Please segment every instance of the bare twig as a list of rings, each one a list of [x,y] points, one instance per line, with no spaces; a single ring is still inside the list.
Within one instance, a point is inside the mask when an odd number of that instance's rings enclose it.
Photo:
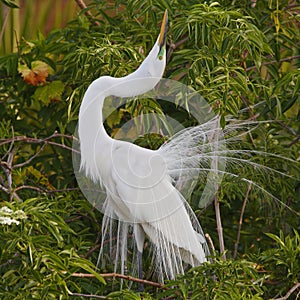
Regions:
[[[5,171],[7,178],[7,182],[9,191],[11,191],[12,185],[12,165],[14,156],[14,152],[13,150],[9,153],[7,161],[7,169],[6,167]]]
[[[252,186],[252,184],[251,182],[248,186],[245,197],[243,203],[240,216],[238,227],[237,238],[236,242],[234,246],[234,251],[233,258],[235,259],[237,255],[238,247],[240,239],[241,228],[242,226],[243,221],[243,217],[247,203],[249,194]]]
[[[140,283],[153,286],[159,288],[163,288],[163,285],[159,283],[150,281],[148,280],[141,279],[134,277],[117,273],[105,273],[101,274],[98,274],[104,278],[109,278],[111,277],[125,279],[131,281]],[[74,277],[88,278],[92,278],[96,277],[92,274],[84,273],[73,273],[70,275]]]
[[[95,19],[91,12],[87,9],[87,6],[83,0],[75,0],[75,1],[80,8],[81,9],[86,11],[84,13],[89,19],[94,20],[94,25],[99,26],[100,26],[100,23],[97,21],[93,19]]]
[[[10,144],[9,148],[5,154],[1,159],[2,160],[4,160],[9,154],[12,150],[14,145],[14,129],[15,128],[11,127],[12,132],[12,136],[13,140],[11,142],[11,146]]]
[[[279,63],[283,62],[290,61],[297,59],[300,59],[300,55],[294,55],[296,56],[292,56],[284,58],[278,61],[276,60],[274,60],[262,63],[261,66],[271,65],[279,62]],[[257,66],[253,65],[255,66],[251,66],[245,69],[247,71],[249,71],[253,69],[257,69]]]
[[[108,298],[105,296],[96,295],[92,294],[88,294],[76,293],[69,292],[70,297],[71,296],[84,297],[89,298],[104,299],[110,299],[112,298]]]
[[[22,163],[17,164],[12,167],[14,169],[22,167],[26,165],[27,165],[42,152],[47,144],[48,143],[44,143],[38,151],[28,159]]]
[[[287,293],[284,297],[273,299],[274,300],[285,300],[289,298],[292,294],[292,293],[298,289],[299,287],[300,289],[300,283],[296,283]]]
[[[10,144],[8,149],[5,154],[0,160],[0,164],[6,177],[5,179],[0,176],[0,189],[10,196],[11,201],[14,197],[18,202],[23,200],[18,196],[17,191],[24,189],[30,189],[45,193],[50,193],[63,192],[71,190],[78,190],[78,188],[66,189],[56,189],[48,190],[42,187],[38,186],[22,185],[17,187],[13,189],[12,177],[12,173],[13,169],[20,168],[25,166],[29,164],[45,149],[46,145],[50,145],[62,148],[76,153],[80,153],[80,151],[74,149],[64,144],[53,141],[51,139],[58,138],[65,138],[76,141],[77,139],[73,136],[57,133],[56,131],[51,135],[43,139],[39,138],[34,138],[23,136],[15,136],[13,128],[12,129],[12,137],[8,138],[0,139],[0,147],[7,144]],[[40,148],[29,158],[25,161],[21,163],[13,165],[14,161],[15,154],[19,146],[20,145],[16,143],[25,143],[42,144]]]
[[[215,252],[215,248],[212,240],[209,234],[207,233],[206,232],[205,236],[208,242],[208,244],[214,256]]]
[[[220,194],[216,193],[214,199],[214,203],[216,219],[218,236],[219,240],[220,254],[222,254],[222,260],[226,260],[225,248],[224,243],[223,231],[221,217],[220,208],[219,195]],[[215,147],[214,151],[218,151],[219,139],[219,134],[220,124],[220,120],[221,119],[217,118],[216,121],[215,129],[213,134],[212,139],[215,145]],[[219,159],[218,155],[214,155],[214,158],[212,162],[213,169],[217,172],[219,163]],[[218,188],[218,186],[216,183],[215,185],[215,189],[217,192]]]
[[[3,15],[3,23],[1,28],[0,37],[0,41],[2,41],[3,36],[4,32],[9,16],[9,14],[11,10],[11,8],[4,6],[2,6],[3,12],[4,10]]]
[[[80,151],[74,149],[64,144],[62,144],[55,142],[50,141],[50,139],[54,138],[61,137],[67,138],[73,140],[78,140],[73,136],[62,134],[60,134],[56,132],[55,133],[43,139],[38,138],[34,138],[23,136],[19,136],[6,139],[0,139],[0,146],[2,146],[9,143],[21,142],[21,141],[29,143],[37,143],[35,144],[41,143],[45,143],[51,145],[57,146],[64,149],[72,151],[76,153],[80,153]]]
[[[98,250],[101,246],[101,244],[99,243],[89,249],[88,251],[84,256],[84,258],[87,258],[91,256],[94,251]]]
[[[175,44],[173,43],[170,44],[168,49],[167,56],[167,60],[168,62],[174,50],[181,46],[181,45],[185,43],[190,39],[188,38],[190,37],[186,36],[184,37],[176,43]]]
[[[215,210],[217,226],[217,229],[219,241],[220,252],[222,255],[223,260],[226,260],[225,248],[224,244],[223,231],[221,219],[220,208],[220,204],[219,200],[218,195],[216,195],[214,201]]]
[[[290,147],[295,144],[300,140],[300,136],[299,136],[291,142],[288,146],[289,147]]]

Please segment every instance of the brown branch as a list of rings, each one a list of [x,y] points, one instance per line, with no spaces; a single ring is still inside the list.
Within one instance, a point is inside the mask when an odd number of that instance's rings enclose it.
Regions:
[[[274,64],[279,62],[280,63],[293,60],[296,59],[300,59],[300,55],[294,55],[296,56],[292,56],[284,58],[278,61],[276,60],[274,60],[262,63],[261,66],[264,66]],[[255,66],[251,66],[245,69],[245,71],[249,71],[253,69],[257,69],[257,66],[253,65]]]
[[[26,165],[27,165],[42,152],[47,144],[46,141],[37,152],[28,159],[22,163],[17,164],[12,167],[14,169],[22,167]]]
[[[217,229],[219,240],[220,254],[222,254],[222,259],[225,260],[226,260],[225,248],[224,244],[223,231],[221,219],[220,208],[220,204],[219,200],[218,195],[216,195],[214,200],[215,212],[217,225]]]
[[[4,185],[0,184],[0,189],[6,193],[9,194],[10,192],[9,191]]]
[[[162,288],[164,287],[163,284],[158,283],[147,280],[141,279],[134,277],[117,273],[105,273],[101,274],[102,273],[98,274],[104,278],[108,278],[112,277],[124,279],[131,281],[149,285],[154,286],[152,287]],[[85,273],[73,273],[70,275],[74,277],[87,278],[94,278],[95,276],[96,275]]]
[[[289,298],[293,292],[297,290],[299,287],[300,289],[300,283],[296,283],[287,293],[284,297],[273,299],[274,300],[285,300]]]
[[[48,194],[57,193],[63,192],[74,191],[80,191],[80,188],[76,187],[78,188],[70,188],[60,189],[46,190],[45,188],[44,192]]]
[[[81,152],[63,144],[59,143],[51,140],[51,139],[56,138],[65,138],[73,140],[78,140],[73,136],[64,134],[60,134],[55,131],[53,134],[43,139],[39,138],[34,138],[23,136],[14,136],[14,132],[12,127],[12,137],[5,139],[0,139],[0,147],[4,145],[9,144],[9,148],[2,158],[0,160],[0,164],[3,170],[6,177],[6,182],[0,175],[0,189],[10,196],[11,202],[14,197],[19,202],[23,200],[18,196],[17,191],[24,189],[30,189],[49,194],[59,192],[63,192],[71,190],[79,190],[78,188],[66,189],[60,189],[48,190],[44,188],[39,186],[35,186],[25,185],[19,186],[14,189],[12,187],[12,173],[13,169],[19,168],[29,164],[34,159],[41,153],[48,144],[72,151],[76,153],[80,153]],[[24,162],[14,165],[13,166],[13,162],[17,146],[15,146],[17,142],[24,143],[34,143],[36,144],[41,143],[43,144],[37,152]]]
[[[108,298],[105,296],[101,296],[92,294],[88,294],[76,293],[69,292],[68,294],[71,296],[85,297],[88,298],[104,299],[111,299],[113,298]]]
[[[14,145],[14,140],[11,141],[11,146],[10,144],[9,148],[3,157],[2,157],[0,161],[5,159],[9,154],[12,150]],[[12,133],[12,138],[16,137],[14,135],[14,131],[13,127],[11,127]]]
[[[168,62],[174,50],[181,46],[181,45],[185,43],[190,39],[188,38],[190,37],[186,36],[184,37],[176,43],[175,44],[173,43],[170,44],[169,47],[167,54],[167,60]]]
[[[65,136],[67,135],[59,134],[55,131],[53,134],[48,137],[44,139],[43,138],[44,145],[31,157],[26,161],[24,162],[13,166],[13,168],[19,168],[24,166],[28,164],[36,157],[42,152],[47,144],[51,144],[54,142],[49,142],[50,139],[56,137],[67,137]],[[67,147],[66,149],[70,150],[70,147],[66,146],[62,144],[58,144],[65,147]],[[52,145],[56,145],[59,143],[55,143]],[[70,137],[69,135],[68,137]]]
[[[41,188],[33,186],[23,185],[21,186],[19,186],[12,191],[14,192],[24,189],[29,189],[36,190],[40,192],[46,192]]]
[[[208,244],[213,254],[214,256],[215,254],[215,248],[212,240],[209,234],[207,233],[206,232],[205,236],[208,242]]]
[[[12,166],[14,155],[14,151],[12,150],[8,155],[7,162],[7,166],[4,170],[5,173],[7,178],[7,184],[9,192],[11,192],[12,188]]]
[[[98,250],[101,246],[101,244],[98,244],[90,248],[86,254],[85,253],[84,258],[87,258],[91,256],[94,251]]]
[[[291,142],[288,146],[289,147],[290,147],[295,144],[300,140],[300,134],[298,137]]]
[[[75,1],[81,10],[85,10],[84,13],[90,20],[94,20],[94,25],[99,26],[100,26],[100,23],[97,21],[93,19],[95,19],[91,12],[87,8],[87,6],[83,0],[75,0]]]
[[[55,132],[55,133],[43,139],[39,138],[33,138],[24,136],[20,136],[14,137],[8,139],[4,139],[0,140],[0,146],[2,146],[9,143],[19,142],[34,143],[38,144],[39,143],[45,143],[50,145],[57,146],[64,149],[72,151],[76,153],[80,153],[80,151],[74,149],[66,145],[55,142],[50,141],[50,139],[60,137],[69,138],[67,139],[76,140],[74,141],[78,140],[73,136],[62,134]]]
[[[248,198],[252,185],[251,181],[246,192],[246,194],[243,203],[240,216],[238,227],[237,238],[236,242],[234,246],[234,250],[233,259],[235,259],[237,255],[238,247],[240,239],[241,227],[242,227],[243,219],[244,214],[246,206],[248,199]]]

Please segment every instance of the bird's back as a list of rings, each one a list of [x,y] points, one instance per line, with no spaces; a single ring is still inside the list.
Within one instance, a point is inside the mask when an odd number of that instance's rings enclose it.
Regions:
[[[176,274],[183,273],[183,261],[193,266],[195,266],[206,261],[207,249],[206,243],[199,224],[188,204],[181,194],[172,184],[171,178],[168,174],[168,167],[164,158],[159,151],[153,151],[125,142],[115,141],[111,157],[113,166],[111,176],[112,180],[106,188],[109,193],[110,208],[112,206],[117,219],[122,222],[129,223],[142,229],[154,247],[154,254],[158,267],[166,274],[168,278],[174,278]],[[137,244],[140,237],[136,236]]]

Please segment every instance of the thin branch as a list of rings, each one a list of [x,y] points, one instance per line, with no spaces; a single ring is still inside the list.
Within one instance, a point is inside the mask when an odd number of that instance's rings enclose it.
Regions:
[[[217,192],[214,199],[215,214],[216,216],[217,229],[218,235],[219,240],[220,254],[222,254],[222,260],[226,260],[225,248],[224,243],[223,231],[221,217],[220,208],[219,195]],[[212,137],[213,142],[217,144],[214,145],[216,145],[214,151],[218,151],[219,132],[220,124],[219,118],[217,118],[215,128],[215,132]],[[213,168],[213,170],[218,170],[218,163],[219,165],[218,159],[218,155],[215,155],[215,157],[212,162]],[[215,186],[216,191],[218,188],[218,186]]]
[[[91,12],[87,9],[87,6],[83,0],[75,0],[75,1],[81,10],[85,10],[84,13],[90,20],[94,20],[94,25],[99,26],[100,26],[100,23],[97,21],[93,19],[95,19]]]
[[[10,192],[9,191],[4,185],[0,184],[0,189],[6,193],[9,194]]]
[[[45,192],[42,188],[33,186],[23,185],[21,186],[19,186],[12,191],[14,192],[24,189],[30,189],[35,190],[41,192]]]
[[[7,169],[6,167],[5,171],[7,178],[7,183],[9,191],[11,191],[12,187],[12,165],[14,156],[14,152],[13,150],[9,153],[7,161]]]
[[[24,136],[20,136],[14,137],[7,139],[2,139],[2,142],[0,142],[0,146],[2,146],[9,143],[20,142],[22,141],[28,143],[37,143],[35,144],[41,143],[45,143],[51,145],[57,146],[64,149],[72,151],[76,153],[80,153],[80,151],[74,149],[66,145],[55,142],[50,141],[50,139],[60,137],[69,138],[67,139],[76,140],[74,141],[78,140],[73,136],[63,134],[59,134],[55,132],[55,133],[43,139],[39,138],[33,138]]]
[[[99,244],[96,245],[90,248],[88,251],[84,256],[84,258],[87,258],[91,256],[94,251],[98,250],[101,246],[100,242]]]
[[[234,250],[233,259],[235,259],[237,255],[238,247],[240,239],[241,227],[242,227],[243,219],[244,214],[246,206],[248,199],[249,194],[252,186],[252,184],[251,182],[248,186],[245,197],[243,203],[240,216],[239,223],[238,227],[237,238],[236,242],[234,246]]]
[[[7,151],[0,161],[5,159],[9,154],[12,150],[14,145],[14,140],[13,140],[12,140],[8,150]],[[13,139],[15,138],[14,133],[14,129],[15,128],[11,127],[12,133],[12,137]]]
[[[77,188],[72,188],[58,189],[46,190],[45,188],[44,192],[48,194],[58,193],[62,192],[75,191],[80,191],[80,188],[76,187]]]
[[[290,147],[296,143],[300,140],[300,134],[298,137],[291,142],[288,146],[289,147]]]
[[[296,56],[292,56],[281,59],[279,61],[275,60],[270,61],[262,63],[261,66],[264,66],[274,64],[279,62],[280,63],[288,61],[291,61],[296,59],[300,59],[300,55],[294,55]],[[251,66],[245,69],[247,71],[249,71],[253,69],[257,69],[257,66],[253,65],[255,66]]]
[[[181,45],[185,43],[190,39],[188,38],[190,37],[186,36],[184,37],[176,43],[175,44],[173,43],[170,44],[169,47],[167,54],[167,60],[168,62],[174,50],[181,46]]]
[[[71,296],[85,297],[88,298],[104,299],[111,299],[113,298],[108,298],[105,296],[101,296],[92,294],[88,294],[76,293],[69,292],[68,294]]]
[[[209,234],[207,233],[206,232],[205,236],[208,242],[208,244],[213,254],[214,256],[215,254],[215,248],[212,240]]]
[[[222,259],[225,260],[226,260],[225,248],[224,244],[223,231],[221,219],[220,208],[220,204],[219,199],[217,194],[214,201],[216,219],[217,225],[217,229],[219,241],[220,252],[222,255]]]
[[[98,274],[104,278],[108,278],[112,277],[124,279],[131,281],[149,285],[159,288],[163,288],[163,285],[159,283],[154,282],[147,280],[141,279],[134,277],[117,273],[106,273],[102,274]],[[84,273],[73,273],[70,275],[74,277],[87,278],[92,278],[96,277],[92,274]]]
[[[28,159],[22,163],[17,164],[12,167],[14,169],[22,167],[26,165],[27,165],[42,152],[47,144],[46,141],[37,152]]]
[[[9,14],[11,10],[11,8],[4,6],[4,7],[2,6],[4,11],[3,15],[4,19],[3,17],[3,22],[0,34],[0,41],[2,41],[3,36],[5,29],[9,16]]]
[[[11,203],[14,197],[18,202],[22,202],[23,201],[14,190],[12,194],[11,192],[10,202],[11,200]]]
[[[297,290],[299,287],[300,289],[300,283],[296,283],[287,293],[284,297],[273,299],[274,300],[285,300],[289,298],[293,292]]]

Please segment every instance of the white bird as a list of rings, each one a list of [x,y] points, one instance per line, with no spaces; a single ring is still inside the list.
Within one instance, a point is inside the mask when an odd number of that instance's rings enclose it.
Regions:
[[[208,249],[200,224],[185,199],[174,185],[171,172],[176,156],[172,161],[172,143],[169,147],[163,146],[156,151],[143,148],[128,142],[112,139],[107,133],[103,124],[102,108],[106,97],[110,96],[123,97],[133,97],[144,93],[154,88],[163,75],[166,63],[166,37],[168,17],[166,10],[158,38],[153,48],[137,70],[125,77],[117,78],[106,76],[101,77],[92,82],[85,94],[80,108],[78,133],[80,142],[81,160],[80,168],[91,179],[105,189],[107,196],[103,207],[104,212],[102,242],[103,247],[105,243],[104,238],[114,218],[118,222],[115,258],[116,268],[120,259],[121,272],[124,272],[127,256],[127,234],[132,231],[138,252],[137,263],[139,267],[139,276],[142,277],[141,262],[141,257],[146,236],[153,246],[153,257],[156,264],[156,268],[161,278],[174,278],[177,274],[184,273],[184,263],[193,266],[197,266],[207,261]]]
[[[143,148],[128,142],[112,139],[107,133],[104,127],[102,110],[105,99],[109,96],[124,97],[132,97],[140,95],[154,88],[161,79],[166,65],[166,37],[168,16],[166,10],[159,35],[153,48],[137,70],[125,77],[119,78],[104,76],[93,81],[86,91],[80,108],[78,129],[81,157],[80,170],[97,185],[105,190],[106,198],[101,209],[104,213],[102,227],[102,240],[99,258],[104,256],[104,248],[109,245],[109,255],[114,259],[115,271],[120,268],[121,273],[125,273],[128,262],[127,257],[128,253],[135,254],[131,264],[137,267],[139,277],[142,278],[142,254],[146,237],[151,244],[153,256],[159,280],[163,282],[165,278],[172,279],[178,274],[183,274],[186,265],[197,266],[208,260],[209,250],[198,220],[181,192],[187,187],[186,181],[199,177],[207,182],[198,205],[204,207],[211,202],[212,194],[217,191],[222,176],[226,175],[234,179],[238,179],[254,189],[263,193],[264,197],[274,199],[284,206],[289,208],[257,183],[238,173],[251,169],[251,175],[257,173],[270,175],[292,177],[281,172],[260,164],[250,158],[256,156],[280,159],[294,163],[294,161],[278,155],[256,150],[242,150],[231,146],[244,138],[246,134],[262,122],[249,120],[238,122],[227,116],[225,130],[221,130],[218,117],[213,117],[206,122],[197,126],[181,130],[156,151]],[[132,247],[128,240],[134,240]],[[116,236],[112,236],[112,232],[116,232]]]

